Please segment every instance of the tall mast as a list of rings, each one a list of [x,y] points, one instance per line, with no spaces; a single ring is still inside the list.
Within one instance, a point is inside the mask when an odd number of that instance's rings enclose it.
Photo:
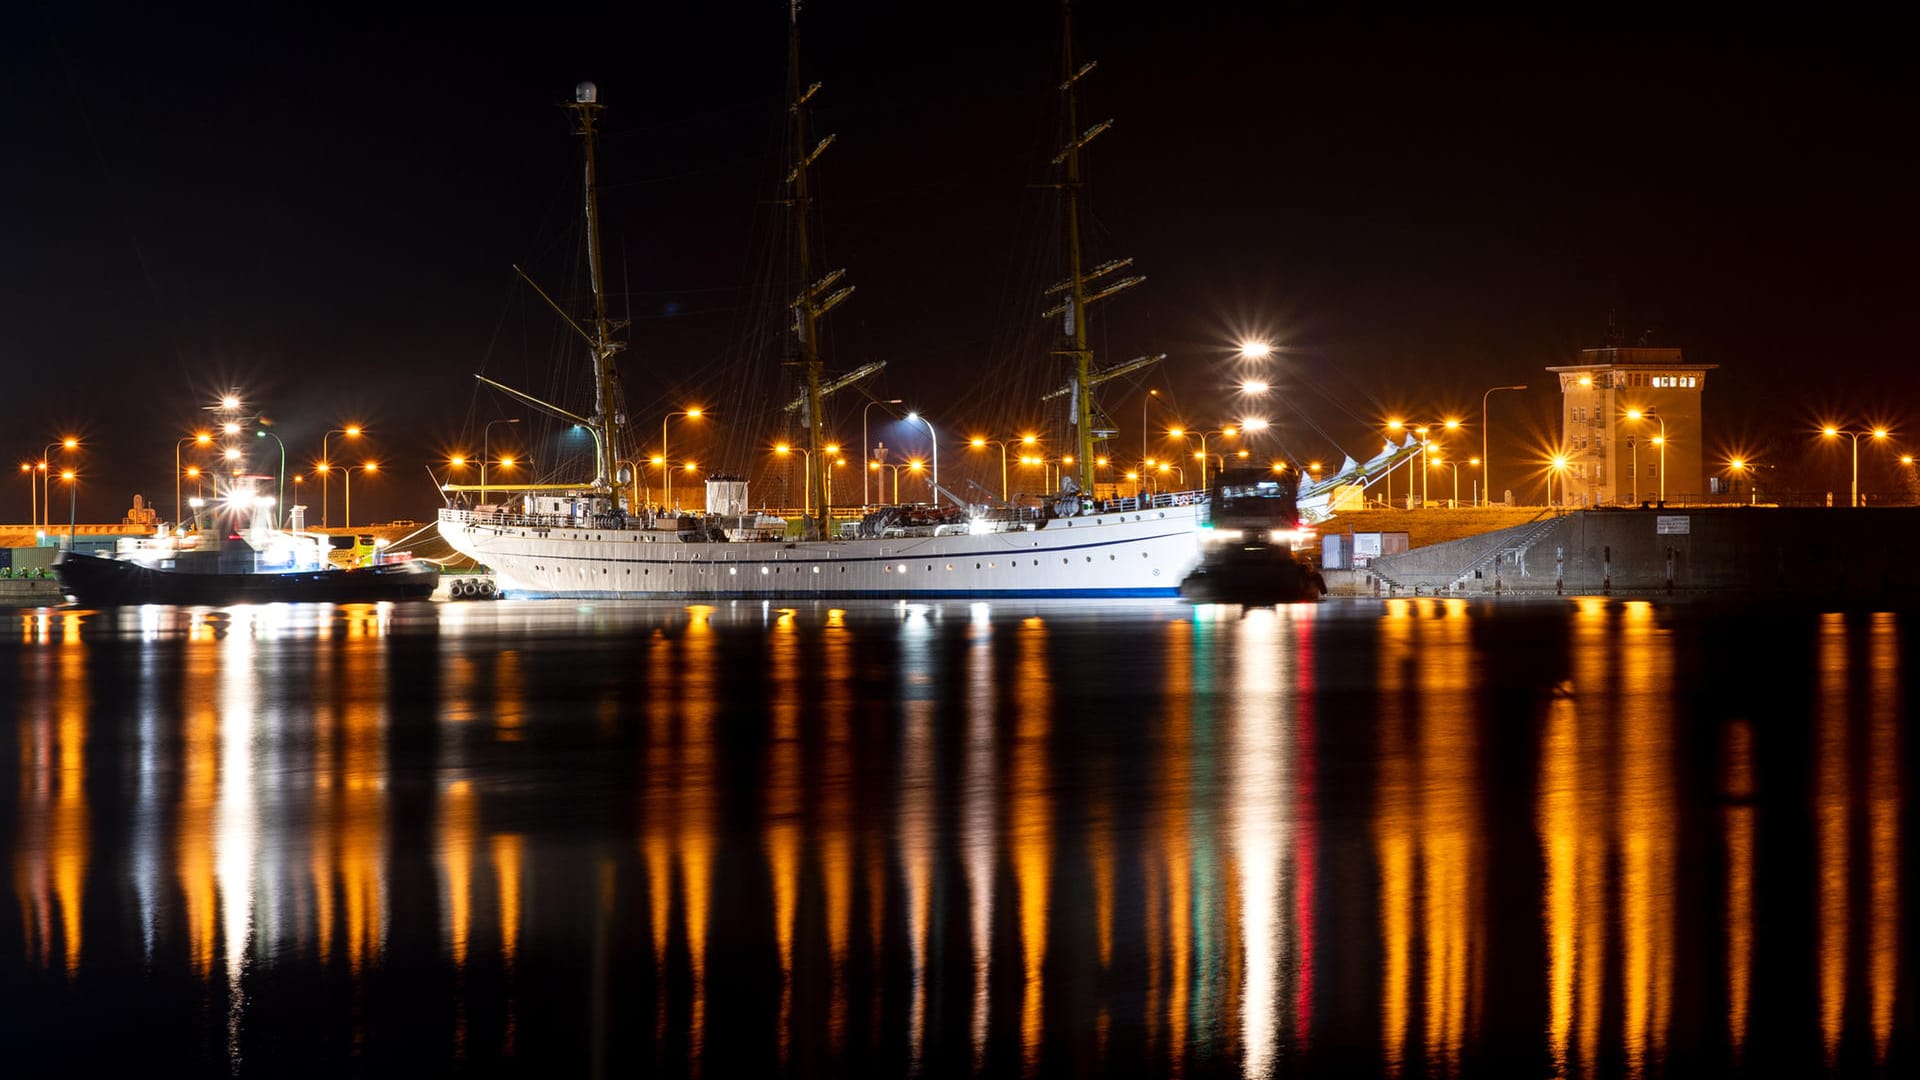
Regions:
[[[597,438],[594,488],[611,491],[621,445],[624,416],[620,413],[616,370],[612,358],[624,345],[611,339],[612,325],[607,318],[597,203],[594,133],[594,121],[603,106],[598,103],[596,85],[584,81],[576,86],[576,101],[567,107],[575,114],[575,133],[582,137],[584,152],[584,196],[587,252],[591,287],[594,301],[594,314],[589,342],[593,357],[595,384],[595,409],[592,419]]]
[[[1087,344],[1086,287],[1080,237],[1080,197],[1081,193],[1080,150],[1085,141],[1077,139],[1068,145],[1065,155],[1065,179],[1061,189],[1065,205],[1069,292],[1062,348],[1073,367],[1072,413],[1076,436],[1076,466],[1083,491],[1092,492],[1094,484],[1091,377],[1092,354]],[[1077,83],[1085,71],[1075,70],[1070,0],[1062,0],[1063,40],[1063,67],[1066,129],[1070,138],[1079,130]]]
[[[794,363],[803,369],[806,382],[804,402],[809,448],[806,464],[816,501],[816,515],[808,530],[810,536],[824,540],[829,534],[828,476],[831,463],[827,461],[824,398],[832,388],[822,387],[823,365],[817,339],[819,319],[852,292],[851,286],[828,293],[845,271],[836,270],[816,282],[808,233],[810,209],[809,168],[834,139],[829,135],[810,148],[806,104],[821,87],[817,82],[802,89],[798,27],[799,0],[790,0],[790,110],[794,163],[789,178],[789,198],[800,292],[792,301],[796,347]]]
[[[1145,280],[1140,276],[1112,279],[1090,290],[1090,282],[1128,266],[1132,259],[1112,260],[1089,270],[1084,265],[1080,226],[1082,187],[1081,151],[1112,124],[1110,119],[1080,131],[1078,84],[1097,67],[1092,61],[1075,67],[1070,0],[1061,0],[1063,35],[1063,74],[1064,118],[1068,141],[1053,163],[1064,166],[1064,177],[1058,185],[1064,204],[1067,279],[1047,289],[1049,295],[1065,292],[1065,299],[1044,314],[1063,316],[1062,336],[1054,354],[1067,360],[1070,366],[1070,412],[1075,429],[1076,471],[1082,491],[1092,493],[1095,482],[1095,408],[1092,391],[1096,384],[1159,359],[1144,357],[1105,372],[1094,372],[1092,351],[1088,344],[1088,305]]]

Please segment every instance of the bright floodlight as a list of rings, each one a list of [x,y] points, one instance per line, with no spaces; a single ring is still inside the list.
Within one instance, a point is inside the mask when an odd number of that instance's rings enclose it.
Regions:
[[[1883,428],[1875,428],[1872,432],[1872,437],[1876,439],[1885,439],[1888,435],[1888,431]]]
[[[698,407],[694,407],[687,410],[685,414],[689,419],[697,419],[701,417],[703,410]]]
[[[986,444],[986,440],[977,437],[970,440],[970,445],[975,448],[983,448]]]
[[[1737,471],[1745,468],[1745,464],[1743,460],[1739,458],[1731,459],[1729,464],[1730,468]]]
[[[1270,384],[1261,380],[1250,380],[1242,384],[1242,391],[1251,394],[1261,394],[1267,392],[1270,388]]]
[[[917,422],[920,418],[917,411],[910,411],[906,416],[906,420]]]
[[[1264,430],[1269,427],[1269,422],[1262,418],[1249,418],[1240,424],[1242,431],[1249,432]]]
[[[837,444],[827,444],[824,449],[827,453],[837,455],[840,453],[841,447]]]
[[[1444,423],[1444,427],[1448,430],[1457,430],[1460,426],[1460,421],[1456,419],[1447,419]]]
[[[1565,456],[1555,456],[1552,460],[1552,466],[1556,469],[1566,469],[1569,459]]]
[[[1638,409],[1628,409],[1626,415],[1630,421],[1638,421],[1642,419],[1643,413]],[[1829,434],[1834,433],[1829,428]]]
[[[65,449],[71,450],[77,448],[78,444],[78,440],[73,437],[65,437],[62,444]]]
[[[1839,433],[1837,427],[1828,426],[1823,429],[1823,435],[1830,437],[1836,437]]]
[[[1174,438],[1181,438],[1184,434],[1184,429],[1181,427],[1174,427],[1169,429],[1168,434]]]
[[[229,410],[238,409],[241,403],[237,396],[232,395],[228,395],[222,398],[222,407]]]
[[[376,472],[379,467],[377,462],[368,461],[362,467],[364,472]],[[511,465],[513,460],[503,458],[502,465]]]
[[[1401,430],[1404,426],[1403,421],[1396,419],[1392,419],[1387,422],[1387,427],[1392,430]]]
[[[449,464],[455,467],[464,467],[466,463],[466,458],[462,455],[455,455],[450,459]]]
[[[1259,360],[1268,358],[1272,352],[1272,347],[1269,343],[1262,341],[1250,341],[1241,343],[1240,354],[1247,359]]]
[[[225,453],[225,458],[230,461],[238,460],[242,456],[240,451],[236,448],[228,448]]]
[[[1037,436],[1033,434],[1027,434],[1022,436],[1021,441],[1023,445],[1032,445],[1037,443]]]

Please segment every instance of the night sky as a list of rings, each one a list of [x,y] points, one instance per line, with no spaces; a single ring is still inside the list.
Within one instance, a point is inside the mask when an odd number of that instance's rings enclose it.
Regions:
[[[672,453],[762,477],[783,383],[785,3],[546,5],[525,15],[345,7],[17,5],[0,18],[0,349],[11,390],[0,401],[10,452],[23,461],[69,430],[85,439],[81,518],[117,518],[135,490],[170,508],[173,441],[205,420],[201,407],[232,386],[272,418],[295,472],[317,455],[322,431],[360,421],[374,441],[335,460],[377,458],[391,475],[355,480],[355,519],[428,518],[438,498],[422,466],[479,447],[485,421],[523,415],[492,438],[559,469],[584,441],[474,386],[476,371],[589,410],[581,349],[510,268],[518,262],[575,313],[585,313],[576,144],[560,104],[590,78],[606,103],[602,193],[614,315],[634,320],[620,363],[630,415],[650,449],[665,410],[705,404],[710,422],[674,421]],[[1250,413],[1281,425],[1261,454],[1331,459],[1378,449],[1369,427],[1388,415],[1474,417],[1487,386],[1528,382],[1533,391],[1493,398],[1497,483],[1531,499],[1558,398],[1545,367],[1607,342],[1610,310],[1623,343],[1675,346],[1719,367],[1707,390],[1708,462],[1738,450],[1776,467],[1779,486],[1846,489],[1845,453],[1811,436],[1818,421],[1885,422],[1919,448],[1912,317],[1920,305],[1915,69],[1895,28],[1862,22],[1683,21],[1618,12],[1529,23],[1331,15],[1272,4],[1118,4],[1084,0],[1075,10],[1079,55],[1101,64],[1087,83],[1086,121],[1116,120],[1090,154],[1091,261],[1131,255],[1148,282],[1095,308],[1094,340],[1102,362],[1165,351],[1169,363],[1105,394],[1125,458],[1138,455],[1143,387],[1160,387],[1187,424],[1215,428]],[[844,267],[859,292],[828,318],[830,366],[890,361],[867,395],[908,400],[940,424],[950,487],[969,433],[1004,437],[1045,419],[1037,394],[1059,382],[1037,293],[1060,275],[1049,162],[1058,141],[1059,16],[1053,3],[860,4],[816,0],[802,11],[804,79],[823,82],[814,125],[839,137],[818,167],[821,269]],[[1239,403],[1232,343],[1254,335],[1282,345],[1266,404]],[[1895,487],[1887,453],[1862,448],[1862,487]],[[874,407],[874,437],[911,451],[920,442]],[[851,445],[867,398],[848,391],[835,416]],[[25,520],[26,492],[13,491],[0,517]]]

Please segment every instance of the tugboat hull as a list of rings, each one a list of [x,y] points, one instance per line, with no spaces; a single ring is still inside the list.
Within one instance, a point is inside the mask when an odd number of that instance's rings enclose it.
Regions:
[[[1318,602],[1326,592],[1324,580],[1317,571],[1293,557],[1289,549],[1257,547],[1209,554],[1182,584],[1180,590],[1182,598],[1197,603],[1232,603],[1258,606],[1262,605]]]
[[[415,560],[347,569],[323,569],[277,573],[241,573],[197,572],[157,569],[134,561],[105,558],[73,552],[61,552],[53,565],[64,592],[79,604],[95,607],[149,604],[204,606],[256,603],[357,603],[428,598],[438,583],[438,570],[433,564]]]

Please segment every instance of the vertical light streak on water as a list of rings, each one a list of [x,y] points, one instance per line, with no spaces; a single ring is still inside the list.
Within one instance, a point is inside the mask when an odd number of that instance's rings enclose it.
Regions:
[[[1231,696],[1233,713],[1231,807],[1239,900],[1237,905],[1245,958],[1240,994],[1243,1075],[1253,1080],[1272,1077],[1278,1049],[1279,974],[1287,956],[1282,897],[1286,890],[1280,858],[1289,838],[1291,725],[1282,689],[1290,679],[1292,664],[1288,636],[1281,633],[1275,611],[1249,610],[1237,625],[1236,669]]]
[[[1186,1059],[1192,974],[1192,861],[1189,834],[1192,798],[1193,680],[1193,630],[1183,622],[1171,621],[1166,625],[1165,664],[1156,681],[1162,687],[1165,701],[1165,725],[1158,799],[1164,860],[1165,898],[1155,897],[1150,906],[1166,910],[1167,1058],[1171,1075],[1182,1075]],[[1152,960],[1157,967],[1161,956],[1156,948]]]
[[[1028,1075],[1038,1072],[1042,1047],[1044,994],[1043,971],[1046,952],[1051,882],[1052,840],[1051,778],[1048,757],[1051,721],[1052,688],[1047,653],[1047,630],[1041,618],[1023,619],[1016,641],[1018,656],[1013,684],[1015,723],[1010,765],[1009,841],[1018,889],[1024,976],[1022,1007],[1023,1064]]]
[[[970,1027],[973,1072],[979,1073],[984,1064],[989,1026],[991,955],[997,830],[994,720],[997,688],[993,651],[993,625],[986,605],[975,605],[967,632],[965,707],[967,721],[962,798],[961,847],[968,883],[973,982]]]
[[[1637,600],[1623,605],[1619,654],[1630,659],[1620,669],[1622,779],[1617,821],[1621,831],[1623,896],[1622,931],[1625,946],[1624,1005],[1629,1076],[1657,1070],[1664,1053],[1670,1012],[1673,971],[1675,817],[1677,810],[1673,791],[1671,642],[1655,623],[1652,605]]]
[[[1378,684],[1379,763],[1374,834],[1380,878],[1380,928],[1382,945],[1381,1046],[1383,1063],[1390,1076],[1398,1076],[1403,1069],[1410,1014],[1414,888],[1415,785],[1406,712],[1407,678],[1414,648],[1415,610],[1409,600],[1389,599],[1380,626]]]
[[[672,904],[672,861],[676,831],[678,767],[675,758],[673,642],[658,628],[647,639],[644,659],[646,736],[640,780],[640,851],[646,870],[651,935],[654,955],[654,1046],[658,1053],[665,1039],[667,1010],[666,952],[669,939]]]
[[[778,1056],[784,1064],[790,1052],[794,979],[793,960],[802,841],[801,814],[803,806],[798,721],[801,695],[798,634],[793,609],[780,610],[770,629],[769,648],[770,657],[769,688],[771,740],[764,835],[773,897],[773,920],[782,978],[777,1037]]]
[[[82,959],[84,889],[90,853],[90,824],[85,792],[87,724],[89,701],[86,647],[79,634],[78,616],[68,616],[66,630],[58,655],[58,684],[56,688],[57,790],[54,796],[49,836],[54,894],[60,911],[64,968],[69,980],[77,974]]]
[[[146,606],[139,609],[142,627],[137,713],[138,723],[136,758],[137,775],[129,870],[139,909],[143,961],[151,967],[156,936],[164,839],[162,832],[161,775],[163,768],[160,728],[161,704],[158,697],[161,675],[157,661],[158,607]]]
[[[1295,1046],[1302,1051],[1308,1046],[1312,1028],[1316,930],[1314,909],[1317,880],[1318,808],[1314,698],[1315,689],[1314,608],[1303,606],[1291,608],[1293,670],[1292,685],[1282,691],[1292,710],[1293,747],[1291,757],[1293,771],[1291,836],[1293,877],[1294,954],[1293,1017]]]
[[[1817,652],[1818,685],[1814,793],[1817,869],[1816,927],[1820,1026],[1828,1067],[1835,1063],[1844,1021],[1848,935],[1848,829],[1847,636],[1843,614],[1827,612],[1821,616]]]
[[[929,645],[931,636],[923,607],[911,607],[901,627],[900,684],[898,691],[904,713],[897,841],[906,890],[911,976],[911,995],[908,1011],[909,1071],[917,1074],[921,1067],[926,1021],[928,956],[933,863],[939,840],[936,834],[933,716],[935,687],[941,683]]]
[[[523,658],[520,650],[508,648],[500,650],[495,659],[494,732],[497,742],[517,742],[524,738],[526,699],[526,676],[523,666]]]
[[[1894,1031],[1899,969],[1902,856],[1900,828],[1903,790],[1901,733],[1902,695],[1898,624],[1893,613],[1872,614],[1869,629],[1869,714],[1867,784],[1871,905],[1868,914],[1868,974],[1869,1015],[1877,1062],[1885,1063]]]
[[[1095,904],[1096,944],[1100,967],[1100,991],[1096,992],[1095,1045],[1095,1064],[1104,1063],[1110,1031],[1112,995],[1106,991],[1111,968],[1114,912],[1114,846],[1111,802],[1104,791],[1097,789],[1092,795],[1093,803],[1089,813],[1087,840]]]
[[[718,710],[721,675],[710,606],[689,606],[681,678],[684,741],[679,781],[681,794],[678,808],[680,865],[692,978],[693,1003],[689,1022],[689,1071],[697,1075],[702,1071],[706,1030],[707,958],[717,791],[717,749],[713,722]]]
[[[1219,668],[1219,650],[1230,629],[1220,623],[1194,620],[1191,744],[1186,782],[1191,789],[1186,828],[1190,849],[1189,910],[1192,962],[1192,988],[1187,1018],[1191,1048],[1207,1060],[1225,1048],[1220,1044],[1236,1036],[1232,1006],[1238,985],[1223,979],[1232,947],[1225,938],[1239,934],[1233,926],[1233,891],[1230,884],[1231,860],[1221,857],[1222,824],[1219,819],[1222,783],[1219,738],[1220,704],[1209,691],[1226,681],[1226,672]]]
[[[1747,1036],[1753,952],[1754,829],[1755,825],[1752,731],[1751,725],[1743,719],[1730,722],[1726,729],[1725,786],[1729,804],[1724,811],[1727,858],[1726,932],[1729,1046],[1736,1066],[1741,1061]]]
[[[503,970],[506,984],[506,1013],[501,1052],[506,1056],[513,1056],[517,1031],[517,996],[513,987],[521,926],[521,900],[525,858],[525,841],[522,835],[503,833],[490,837],[491,861],[497,889],[499,929]]]
[[[342,737],[337,804],[336,846],[345,926],[344,942],[349,968],[357,984],[370,963],[385,948],[387,925],[387,840],[386,675],[383,648],[353,630],[368,623],[349,623],[349,641],[343,651],[345,685],[355,688],[341,718]]]
[[[244,983],[251,941],[254,899],[253,872],[259,843],[253,769],[256,719],[259,711],[256,674],[252,669],[256,647],[250,623],[251,609],[234,609],[234,621],[220,654],[220,773],[214,842],[215,874],[219,890],[228,992],[227,1049],[230,1068],[237,1074],[241,1067],[240,1034],[246,1001]]]
[[[36,706],[19,720],[19,824],[14,846],[14,883],[22,914],[25,952],[28,961],[45,969],[52,961],[55,909],[51,853],[52,805],[57,790],[57,724],[44,702],[57,701],[62,689],[56,660],[46,645],[50,639],[50,629],[43,615],[32,624],[36,630],[28,639],[40,645],[21,652],[25,698]],[[62,645],[63,649],[79,648],[78,642]]]
[[[456,1001],[455,1056],[465,1055],[466,1015],[464,985],[471,927],[474,850],[477,836],[475,794],[470,779],[457,779],[446,782],[441,789],[437,816],[438,830],[437,846],[441,877],[444,943],[454,967],[457,990]]]
[[[1436,603],[1424,613],[1416,656],[1420,692],[1419,745],[1420,861],[1426,973],[1426,1049],[1429,1065],[1448,1075],[1459,1071],[1465,1041],[1475,1018],[1481,911],[1476,716],[1467,704],[1476,700],[1475,662],[1466,601],[1454,599]]]
[[[854,701],[852,635],[846,625],[844,609],[830,609],[824,631],[821,669],[823,718],[826,730],[821,779],[822,796],[821,870],[826,901],[831,975],[829,1030],[831,1047],[837,1057],[844,1045],[848,1011],[846,968],[852,925],[852,894],[855,875],[854,838],[860,826],[853,796],[852,714]]]
[[[185,713],[182,725],[182,770],[174,862],[183,894],[190,963],[195,974],[203,978],[211,976],[218,931],[218,901],[214,872],[213,813],[219,790],[218,752],[219,718],[214,690],[220,673],[218,644],[194,634],[185,650],[181,699]],[[196,627],[204,626],[195,615]]]
[[[1547,971],[1547,1042],[1554,1077],[1566,1078],[1571,1075],[1568,1053],[1573,1024],[1575,967],[1577,959],[1575,901],[1577,887],[1579,751],[1577,721],[1570,694],[1563,688],[1549,701],[1540,757],[1539,804],[1535,818],[1544,862],[1545,883],[1542,915],[1546,935]]]

